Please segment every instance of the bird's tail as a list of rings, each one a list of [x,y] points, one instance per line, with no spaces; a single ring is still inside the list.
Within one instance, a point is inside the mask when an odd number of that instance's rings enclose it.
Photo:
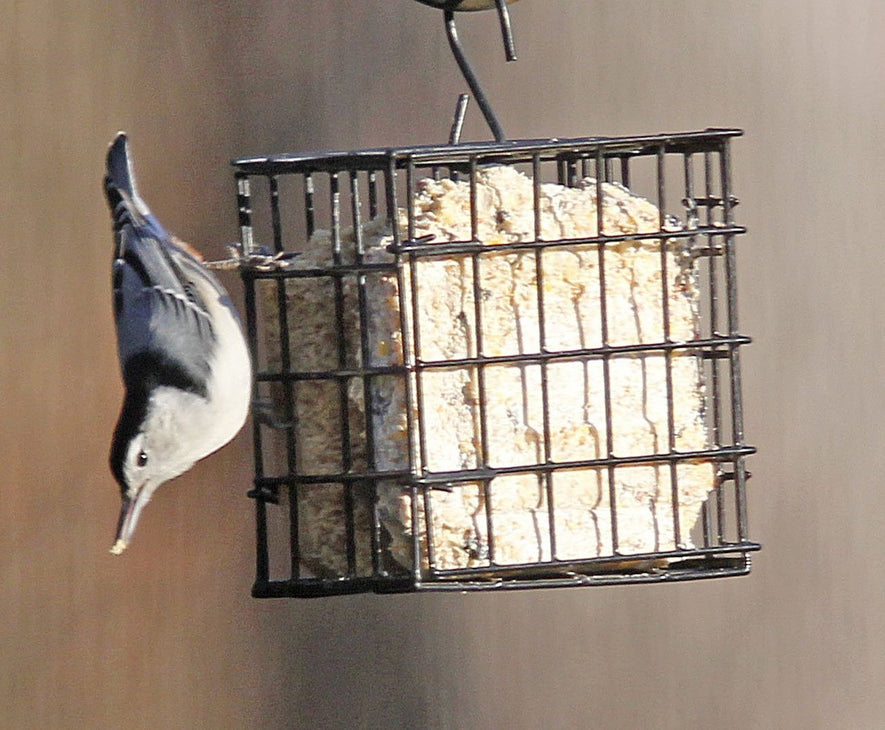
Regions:
[[[107,171],[104,181],[105,191],[112,216],[115,231],[120,231],[127,223],[135,226],[153,228],[155,233],[161,237],[169,236],[138,193],[132,160],[129,151],[128,138],[124,132],[119,132],[111,144],[107,154]]]

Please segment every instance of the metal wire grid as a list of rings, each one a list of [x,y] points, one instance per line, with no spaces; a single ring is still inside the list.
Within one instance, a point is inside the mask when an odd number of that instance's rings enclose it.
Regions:
[[[734,223],[735,198],[731,190],[729,142],[739,130],[708,130],[694,133],[618,138],[503,142],[240,159],[235,161],[242,243],[247,251],[270,241],[274,251],[303,250],[308,239],[321,228],[328,230],[332,265],[309,268],[242,271],[258,399],[274,387],[284,427],[271,429],[257,418],[254,423],[255,485],[257,544],[255,596],[319,596],[370,591],[479,590],[687,580],[748,573],[750,552],[760,547],[748,538],[745,457],[756,450],[744,443],[739,348],[751,341],[738,330],[734,239],[746,230]],[[419,177],[466,179],[474,194],[477,169],[490,164],[518,165],[534,180],[535,241],[494,245],[494,250],[533,252],[537,263],[540,341],[544,343],[543,252],[559,246],[594,245],[600,257],[602,346],[498,356],[484,356],[478,271],[489,248],[477,240],[476,194],[471,195],[471,240],[443,243],[418,240],[410,201]],[[618,520],[614,473],[621,466],[657,464],[670,467],[675,544],[681,544],[677,466],[697,458],[716,462],[718,484],[701,513],[702,537],[697,548],[623,555],[618,552]],[[540,240],[539,190],[542,179],[573,186],[586,177],[595,178],[597,201],[602,199],[602,182],[618,182],[647,196],[660,210],[660,230],[650,234],[600,235],[585,239]],[[661,241],[664,336],[661,342],[613,345],[606,340],[605,249],[608,244],[641,239]],[[528,465],[494,467],[489,463],[483,397],[486,368],[501,364],[535,366],[541,368],[545,458]],[[612,442],[609,362],[614,358],[649,353],[664,354],[667,376],[669,443],[661,453],[617,457]],[[551,460],[547,368],[560,361],[602,361],[607,437],[606,456],[561,462]],[[467,256],[473,266],[475,350],[469,357],[439,361],[425,358],[418,316],[421,261],[442,256]],[[441,473],[426,469],[428,434],[421,383],[428,373],[447,368],[471,368],[479,380],[479,460],[475,468]],[[557,560],[554,479],[557,472],[580,469],[604,471],[610,493],[613,555],[575,560]],[[496,563],[494,514],[488,496],[500,478],[515,474],[535,474],[546,490],[551,559],[517,565]],[[479,567],[445,569],[436,564],[432,517],[436,494],[468,484],[479,485],[484,495],[487,560]],[[355,381],[362,392],[366,413],[371,413],[376,378],[402,377],[408,404],[409,465],[407,469],[379,470],[375,463],[373,418],[355,424],[347,402]],[[299,368],[290,336],[287,284],[299,279],[327,282],[337,349],[329,368]],[[298,464],[296,390],[310,382],[327,384],[338,392],[340,467],[309,474]],[[344,536],[339,574],[318,576],[304,570],[300,504],[308,489],[339,487]],[[688,239],[702,287],[703,331],[691,343],[669,341],[665,240]],[[677,452],[674,441],[671,359],[679,350],[689,352],[703,362],[708,448]],[[380,274],[397,276],[403,337],[402,365],[373,365],[367,336],[369,309],[367,281]],[[395,480],[406,485],[411,497],[412,525],[424,525],[425,539],[414,530],[408,569],[391,561],[376,504],[378,484]],[[266,358],[257,288],[273,287],[279,339],[277,367],[259,367]],[[372,263],[364,257],[363,223],[384,215],[392,232],[392,263]],[[349,286],[356,291],[360,355],[346,351],[348,313],[344,292]],[[283,439],[284,472],[268,475],[265,468],[268,441]],[[665,214],[681,207],[684,224],[677,230],[665,230]],[[404,237],[397,223],[397,210],[408,210]],[[361,517],[370,521],[368,536],[358,528]],[[367,547],[371,565],[359,563]],[[601,204],[596,229],[603,232]],[[288,507],[278,504],[283,489]]]

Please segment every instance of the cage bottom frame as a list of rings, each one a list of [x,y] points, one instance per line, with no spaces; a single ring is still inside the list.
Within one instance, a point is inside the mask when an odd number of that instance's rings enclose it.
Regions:
[[[427,592],[486,592],[685,582],[749,575],[752,566],[751,553],[761,549],[761,544],[749,541],[724,548],[722,553],[706,551],[687,551],[684,557],[676,559],[671,552],[666,555],[674,561],[668,565],[652,569],[645,567],[648,561],[662,558],[660,553],[651,554],[645,559],[614,557],[563,565],[552,564],[547,568],[538,564],[506,566],[484,578],[477,577],[451,578],[432,580],[417,578],[406,575],[382,577],[377,576],[343,577],[335,579],[301,578],[290,580],[258,579],[253,583],[251,594],[253,598],[316,598],[367,593],[392,594]],[[619,564],[616,570],[604,570],[606,562]]]
[[[371,592],[379,594],[436,591],[481,592],[547,588],[676,582],[745,575],[751,570],[750,553],[761,549],[761,544],[745,539],[724,542],[720,534],[718,545],[638,554],[617,554],[573,560],[559,560],[438,570],[434,566],[391,572],[380,567],[380,547],[372,545],[372,575],[345,574],[331,578],[316,578],[301,574],[296,546],[292,545],[292,578],[271,578],[268,568],[267,510],[276,502],[277,487],[287,486],[291,495],[310,484],[297,477],[268,480],[256,472],[255,488],[249,494],[256,502],[257,577],[251,592],[255,598],[288,597],[308,598]],[[243,176],[261,174],[273,180],[294,170],[306,171],[341,168],[342,173],[371,166],[392,172],[413,155],[434,157],[451,151],[460,162],[462,170],[476,167],[478,157],[506,163],[509,155],[523,146],[531,146],[536,157],[539,145],[563,149],[562,172],[573,179],[575,149],[583,160],[595,160],[599,172],[600,149],[623,150],[614,157],[641,154],[628,148],[662,150],[672,147],[708,152],[711,138],[715,149],[725,154],[724,175],[728,176],[727,142],[730,137],[740,134],[738,130],[707,130],[702,133],[645,136],[630,138],[591,138],[574,140],[522,141],[438,147],[400,148],[386,150],[241,160],[234,163],[238,169],[240,218],[245,242],[251,242],[250,202],[242,191]],[[737,481],[742,538],[746,531],[744,483],[748,476],[742,459],[756,450],[744,444],[741,435],[729,454],[717,456],[717,461],[731,463],[734,471],[726,477]],[[254,286],[257,279],[279,276],[243,271],[250,331],[254,334]],[[750,340],[731,331],[712,347],[714,356],[719,345],[733,352]],[[710,207],[734,204],[729,191],[723,190],[721,196],[691,201]],[[412,474],[413,499],[423,490],[435,488],[422,483],[427,474]],[[744,231],[727,220],[717,235],[730,236]],[[373,543],[381,525],[373,500]],[[415,536],[414,554],[421,566],[420,536]],[[284,251],[278,231],[274,231],[275,250]],[[347,483],[373,480],[364,473],[361,479],[348,478]],[[400,243],[404,251],[417,242],[406,239]],[[260,439],[256,436],[256,450],[260,450]],[[402,164],[411,172],[408,161]]]

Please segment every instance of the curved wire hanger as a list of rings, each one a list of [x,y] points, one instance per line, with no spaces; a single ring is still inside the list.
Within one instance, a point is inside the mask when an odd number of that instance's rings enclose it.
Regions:
[[[489,127],[495,140],[501,142],[507,140],[504,132],[468,60],[458,36],[455,20],[455,11],[475,11],[496,8],[498,13],[507,62],[516,60],[515,50],[509,12],[507,7],[508,3],[517,0],[418,0],[418,2],[443,10],[446,33],[450,47],[461,72]],[[449,143],[458,143],[466,109],[466,95],[462,95],[459,99]]]

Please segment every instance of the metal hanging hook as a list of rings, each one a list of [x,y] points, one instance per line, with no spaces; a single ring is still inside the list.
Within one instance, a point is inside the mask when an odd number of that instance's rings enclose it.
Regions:
[[[475,11],[496,8],[498,13],[507,62],[516,60],[516,56],[509,13],[507,4],[517,0],[417,0],[424,4],[443,9],[446,32],[450,47],[461,72],[487,123],[495,140],[501,142],[507,138],[467,58],[457,32],[454,15],[455,11]],[[450,143],[457,143],[456,126],[459,134],[466,106],[460,98]]]

